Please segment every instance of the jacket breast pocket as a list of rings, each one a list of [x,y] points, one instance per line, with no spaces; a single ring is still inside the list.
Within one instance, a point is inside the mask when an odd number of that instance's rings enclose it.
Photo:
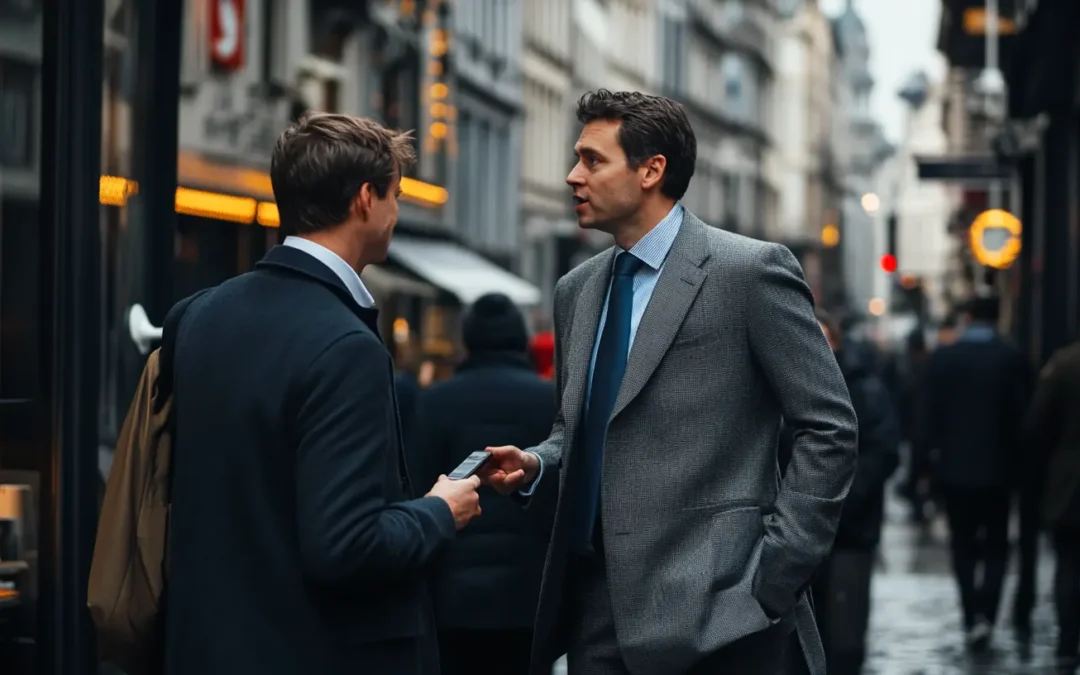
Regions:
[[[703,308],[695,306],[689,311],[672,344],[672,349],[676,350],[712,346],[726,339],[731,339],[737,328],[722,316],[718,315],[708,316]]]

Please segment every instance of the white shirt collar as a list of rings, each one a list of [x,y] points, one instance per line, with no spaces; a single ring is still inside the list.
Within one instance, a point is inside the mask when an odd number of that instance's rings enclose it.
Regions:
[[[304,251],[322,263],[338,276],[357,303],[363,307],[372,309],[375,305],[375,301],[363,283],[358,273],[338,255],[326,247],[305,238],[294,236],[287,236],[282,245]]]

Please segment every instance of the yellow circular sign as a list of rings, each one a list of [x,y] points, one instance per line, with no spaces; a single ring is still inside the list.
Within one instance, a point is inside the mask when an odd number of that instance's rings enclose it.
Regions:
[[[840,239],[840,230],[836,225],[828,224],[823,227],[821,234],[821,241],[823,246],[827,248],[834,248],[839,245]]]
[[[1020,220],[1007,211],[1000,209],[991,209],[978,214],[969,229],[969,240],[972,252],[979,263],[985,266],[997,269],[1005,269],[1011,266],[1018,256],[1021,249],[1021,241],[1022,225]],[[999,246],[990,247],[987,243],[987,233],[1003,240]]]

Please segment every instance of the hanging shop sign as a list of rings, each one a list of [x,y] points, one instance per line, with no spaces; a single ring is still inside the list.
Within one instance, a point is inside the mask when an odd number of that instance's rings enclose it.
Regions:
[[[211,59],[217,69],[227,71],[235,71],[243,68],[245,46],[244,33],[246,14],[245,0],[210,0],[210,19],[209,23]]]
[[[973,255],[980,264],[996,269],[1006,269],[1014,263],[1021,249],[1022,224],[1020,220],[1007,211],[1000,209],[990,209],[979,214],[972,223],[969,229],[969,241]]]

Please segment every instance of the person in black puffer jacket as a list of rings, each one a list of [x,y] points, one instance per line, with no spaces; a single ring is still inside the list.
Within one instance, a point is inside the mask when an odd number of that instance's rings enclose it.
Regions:
[[[833,549],[816,575],[812,587],[816,615],[826,652],[830,675],[856,675],[861,672],[865,654],[865,639],[870,615],[870,583],[883,523],[885,484],[899,465],[899,431],[891,396],[871,365],[854,350],[845,353],[843,336],[837,324],[828,314],[818,311],[818,319],[840,364],[858,420],[858,463],[854,479],[844,506]]]
[[[443,675],[528,674],[532,633],[548,539],[514,501],[486,487],[480,489],[481,516],[463,530],[434,564],[432,575]],[[548,437],[555,418],[555,391],[553,382],[543,380],[532,368],[528,351],[528,334],[522,314],[504,294],[490,294],[477,299],[463,321],[463,340],[469,355],[452,378],[420,391],[409,449],[410,470],[418,484],[450,472],[472,452],[496,445],[534,446]]]

